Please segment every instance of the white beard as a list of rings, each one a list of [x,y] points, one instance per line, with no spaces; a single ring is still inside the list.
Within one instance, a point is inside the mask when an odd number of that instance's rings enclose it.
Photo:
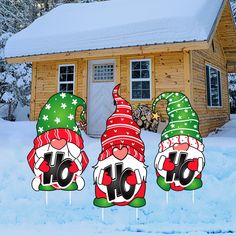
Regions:
[[[43,146],[37,149],[36,152],[34,159],[35,163],[34,169],[34,173],[36,177],[33,181],[32,186],[36,191],[40,182],[38,181],[39,177],[44,173],[42,171],[38,169],[42,162],[43,162],[45,153],[53,153],[52,158],[51,165],[55,163],[55,159],[56,155],[54,155],[58,152],[60,152],[64,153],[63,159],[62,160],[68,159],[72,161],[75,161],[79,169],[75,174],[79,177],[82,173],[82,160],[81,149],[74,144],[72,143],[67,142],[67,143],[62,149],[58,150],[53,147],[49,144]],[[66,168],[64,174],[66,174],[68,170]]]
[[[196,171],[192,180],[188,185],[190,185],[195,178],[197,176],[201,173],[204,167],[205,162],[205,158],[202,152],[197,149],[190,146],[187,151],[180,151],[174,150],[173,146],[169,147],[169,148],[162,152],[159,152],[156,157],[155,160],[154,164],[155,168],[160,175],[166,179],[167,171],[163,170],[163,166],[165,158],[168,158],[170,152],[178,152],[177,157],[180,152],[187,152],[188,154],[186,158],[186,160],[191,160],[195,158],[199,159],[198,160],[198,170]],[[176,186],[186,187],[187,186],[182,186],[178,180],[174,181]],[[190,170],[185,170],[187,171],[183,174],[186,176],[188,175],[189,171]],[[178,158],[175,159],[177,159],[176,162],[178,161]]]
[[[135,172],[138,184],[136,184],[134,196],[137,194],[140,188],[143,181],[146,181],[147,172],[146,168],[148,167],[145,164],[139,161],[131,155],[127,155],[123,160],[119,160],[112,155],[112,156],[109,157],[102,161],[98,161],[98,162],[94,168],[95,168],[93,176],[94,176],[94,182],[97,184],[101,191],[107,194],[107,186],[106,186],[101,183],[104,171],[104,169],[110,165],[112,165],[112,172],[114,175],[115,169],[115,165],[119,163],[123,163],[123,169],[129,168],[133,171]],[[121,196],[119,197],[115,197],[117,198],[111,202],[114,202],[119,203],[128,201],[130,200],[125,199]],[[124,187],[128,190],[130,186],[127,182]],[[113,179],[116,176],[112,176]]]

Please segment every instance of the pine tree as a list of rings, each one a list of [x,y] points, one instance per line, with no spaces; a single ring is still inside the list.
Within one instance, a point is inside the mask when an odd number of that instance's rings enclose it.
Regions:
[[[236,0],[230,0],[233,14],[235,20],[236,22]]]
[[[236,76],[233,72],[233,74],[229,74],[228,76],[229,84],[229,89],[230,101],[231,113],[235,113],[236,111]]]
[[[7,32],[15,33],[29,25],[36,17],[37,15],[36,1],[34,0],[0,0],[0,24],[1,26],[0,31],[0,35]]]
[[[231,113],[235,113],[236,111],[236,74],[234,73],[232,73],[228,75],[229,84],[229,88],[230,100]],[[233,14],[235,20],[236,22],[236,0],[230,0]]]
[[[2,103],[3,102],[7,103],[9,107],[8,117],[6,118],[9,120],[15,120],[14,112],[18,104],[22,106],[29,106],[30,100],[31,73],[31,63],[15,64],[8,64],[3,61],[1,66],[5,69],[0,74],[0,91]],[[3,50],[5,46],[7,39],[13,34],[9,33],[4,33],[0,38],[0,47],[2,48],[0,56],[4,58],[4,54]]]

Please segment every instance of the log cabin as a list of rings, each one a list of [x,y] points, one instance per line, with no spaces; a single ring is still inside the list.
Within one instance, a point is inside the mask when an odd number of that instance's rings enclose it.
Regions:
[[[133,105],[145,104],[151,107],[153,100],[161,93],[167,91],[183,92],[190,100],[200,119],[200,129],[202,136],[206,136],[211,132],[225,124],[230,118],[230,113],[227,74],[236,71],[236,34],[234,21],[229,0],[196,0],[164,0],[112,0],[103,2],[67,4],[60,5],[35,21],[29,26],[9,39],[6,46],[5,55],[8,63],[17,63],[32,62],[32,88],[30,108],[30,120],[37,120],[40,110],[51,95],[63,91],[74,93],[87,101],[87,134],[94,136],[101,135],[105,129],[106,119],[115,111],[111,92],[116,84],[121,83],[121,95]],[[163,101],[157,108],[158,112],[167,119],[165,109],[166,105]]]

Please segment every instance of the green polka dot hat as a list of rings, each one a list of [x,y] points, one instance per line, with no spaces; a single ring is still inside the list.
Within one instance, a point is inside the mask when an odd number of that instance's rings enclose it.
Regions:
[[[38,136],[50,130],[55,129],[61,129],[59,128],[71,130],[79,135],[81,135],[78,127],[76,123],[76,111],[79,106],[82,106],[82,111],[80,115],[81,121],[85,122],[85,118],[84,116],[86,109],[86,105],[85,101],[81,98],[74,95],[72,95],[68,93],[58,93],[50,97],[50,98],[42,109],[39,115],[39,117],[37,125],[37,132]]]
[[[198,142],[202,143],[202,139],[201,135],[199,131],[199,119],[197,113],[193,109],[188,98],[182,93],[164,92],[154,100],[152,107],[154,113],[157,103],[161,100],[167,100],[167,106],[166,110],[169,117],[169,122],[167,126],[162,133],[161,138],[162,142],[168,139],[170,140],[176,136],[180,136],[190,137]]]

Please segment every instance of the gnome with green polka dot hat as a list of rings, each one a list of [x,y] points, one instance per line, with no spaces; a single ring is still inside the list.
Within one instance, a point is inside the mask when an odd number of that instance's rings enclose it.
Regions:
[[[36,191],[47,191],[62,190],[67,191],[82,190],[84,186],[84,181],[81,175],[89,162],[86,154],[83,150],[83,140],[81,136],[81,133],[76,123],[76,109],[81,106],[82,110],[80,114],[80,118],[82,122],[85,122],[86,103],[82,98],[66,93],[57,93],[50,98],[41,110],[38,121],[36,126],[37,130],[37,136],[34,141],[34,146],[28,155],[27,159],[30,167],[35,175],[35,177],[32,182],[32,188]]]
[[[167,106],[166,111],[169,118],[168,124],[161,134],[161,141],[159,145],[159,151],[155,160],[155,166],[157,177],[157,183],[163,190],[167,191],[172,190],[176,191],[189,190],[193,190],[201,188],[202,186],[201,174],[205,163],[205,158],[203,154],[204,148],[201,135],[199,131],[199,121],[198,116],[192,107],[188,98],[183,93],[177,92],[166,92],[158,96],[153,103],[152,110],[155,111],[157,105],[160,100],[167,100]]]

